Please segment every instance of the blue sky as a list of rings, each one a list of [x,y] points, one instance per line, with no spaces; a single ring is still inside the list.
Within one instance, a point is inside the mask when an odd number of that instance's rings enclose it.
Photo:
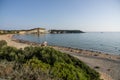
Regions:
[[[43,27],[47,29],[77,29],[85,31],[120,31],[120,0],[0,0],[0,29],[29,29],[39,27]]]

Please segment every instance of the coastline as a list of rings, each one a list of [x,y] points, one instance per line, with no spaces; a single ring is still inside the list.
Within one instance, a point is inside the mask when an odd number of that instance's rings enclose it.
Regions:
[[[6,40],[7,41],[7,45],[10,46],[12,46],[18,48],[23,48],[29,45],[25,44],[19,43],[17,43],[14,41],[12,37],[15,35],[13,34],[7,34],[3,35],[0,35],[0,40]]]
[[[49,47],[53,47],[53,48],[63,52],[67,52],[66,53],[78,58],[79,59],[87,64],[92,68],[93,68],[100,73],[102,78],[105,80],[119,80],[120,72],[119,65],[120,67],[120,56],[118,55],[107,54],[105,53],[93,51],[80,49],[76,49],[65,47],[55,46],[51,46]],[[18,48],[23,48],[27,46],[35,45],[39,46],[42,45],[37,43],[21,40],[15,39],[13,38],[14,34],[8,34],[4,35],[0,35],[0,40],[6,40],[8,44],[8,46],[12,46]],[[115,76],[116,75],[118,76]]]
[[[101,58],[104,58],[114,60],[118,60],[119,61],[120,60],[120,56],[119,55],[115,55],[101,52],[89,50],[79,49],[69,47],[57,46],[50,46],[56,49],[61,50],[67,51],[79,54],[81,55],[90,56]]]

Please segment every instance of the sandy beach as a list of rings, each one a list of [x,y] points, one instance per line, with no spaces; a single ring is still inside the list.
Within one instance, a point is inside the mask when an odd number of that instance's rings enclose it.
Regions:
[[[64,52],[78,58],[79,59],[84,62],[92,68],[99,72],[101,74],[101,78],[105,80],[120,80],[120,57],[119,55],[115,55],[104,53],[92,51],[79,49],[75,49],[63,47],[54,46],[50,46],[57,50]],[[0,40],[6,40],[9,46],[12,46],[18,48],[23,48],[27,46],[29,46],[29,44],[21,43],[17,42],[14,40],[13,40],[12,36],[13,36],[12,34],[9,34],[5,35],[0,35]]]
[[[14,42],[12,38],[13,34],[7,34],[5,35],[0,35],[0,40],[6,40],[8,45],[8,46],[12,46],[18,48],[23,48],[29,45],[25,44],[19,43],[16,43],[15,40]]]
[[[94,56],[89,54],[90,53],[92,52],[86,51],[87,54],[88,52],[87,56],[86,54],[77,53],[64,50],[60,49],[61,48],[56,48],[56,49],[71,55],[79,59],[88,65],[92,68],[99,72],[101,75],[101,79],[108,80],[120,80],[120,59],[117,58],[119,57],[111,55],[106,55],[102,53],[101,52],[101,56]],[[109,56],[113,57],[111,58],[109,58]],[[82,51],[86,52],[84,50]]]

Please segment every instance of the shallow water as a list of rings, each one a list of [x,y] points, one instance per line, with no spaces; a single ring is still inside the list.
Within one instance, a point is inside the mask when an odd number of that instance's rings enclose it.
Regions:
[[[47,41],[49,45],[53,45],[62,46],[75,48],[84,49],[97,51],[104,52],[108,53],[113,54],[119,55],[120,53],[120,33],[118,32],[113,32],[109,33],[105,32],[107,33],[87,33],[71,34],[42,34],[38,36],[38,35],[33,34],[19,35],[15,35],[14,37],[18,39],[26,40],[34,42],[43,43],[41,42]]]

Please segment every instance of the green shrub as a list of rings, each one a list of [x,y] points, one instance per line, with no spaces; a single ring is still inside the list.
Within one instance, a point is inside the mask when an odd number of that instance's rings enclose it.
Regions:
[[[14,47],[7,46],[3,47],[0,51],[0,59],[5,59],[9,61],[13,61],[17,59],[16,58],[17,54],[16,56],[17,49]]]
[[[0,40],[0,48],[7,45],[7,42],[4,40]]]
[[[13,47],[7,46],[0,48],[0,60],[14,61],[16,63],[20,65],[15,65],[14,70],[17,70],[19,74],[20,72],[23,74],[22,78],[23,77],[24,77],[24,74],[27,75],[27,74],[30,75],[31,76],[32,73],[33,78],[32,76],[33,79],[37,79],[39,76],[44,74],[56,80],[100,80],[99,77],[99,73],[92,69],[81,61],[80,60],[69,55],[61,52],[49,47],[26,47],[22,50],[23,49],[17,49]],[[22,72],[20,71],[23,71],[23,68],[27,70],[26,72]],[[29,78],[24,78],[25,79],[31,79]],[[31,73],[31,74],[29,74],[29,70]]]
[[[35,58],[31,59],[24,64],[24,66],[29,66],[33,69],[40,69],[42,71],[47,72],[48,69],[49,71],[50,65],[45,63],[44,63],[40,60],[38,60],[38,59],[34,57]]]
[[[88,74],[84,73],[85,72],[81,69],[76,68],[74,65],[73,65],[65,63],[55,63],[53,69],[52,67],[51,74],[54,76],[56,76],[64,80],[90,80],[85,76]]]

